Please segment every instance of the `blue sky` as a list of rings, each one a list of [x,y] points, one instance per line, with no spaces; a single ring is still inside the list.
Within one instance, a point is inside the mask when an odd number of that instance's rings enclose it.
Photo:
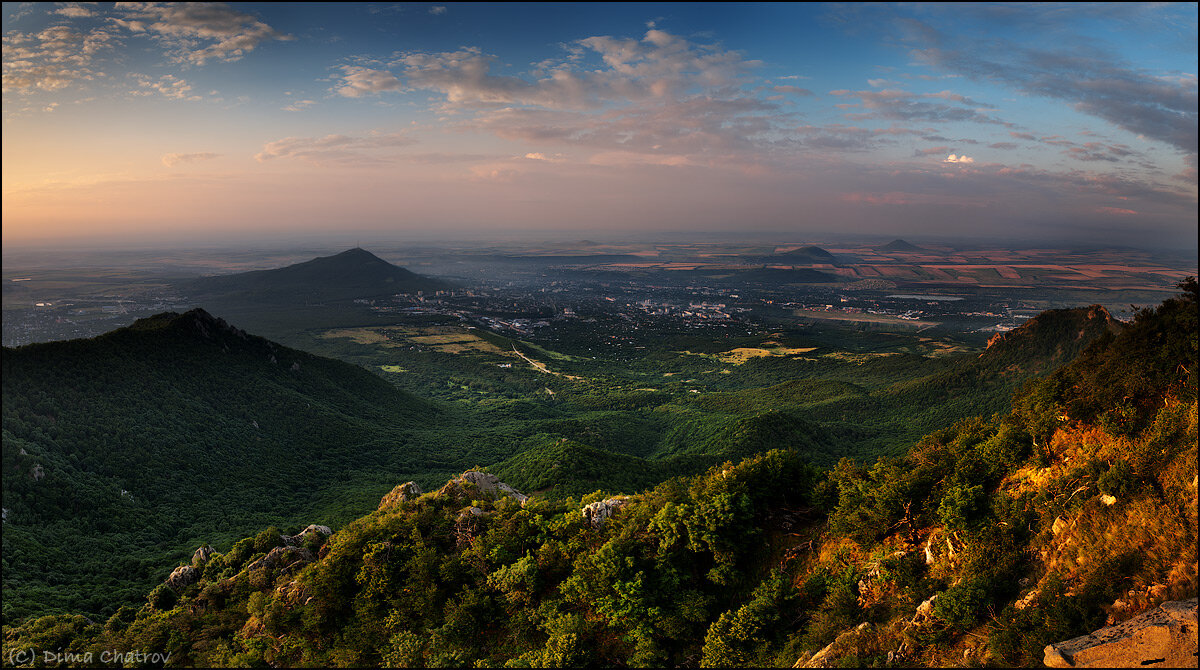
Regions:
[[[4,3],[4,242],[189,240],[356,232],[392,239],[547,231],[600,233],[746,231],[818,236],[837,231],[920,238],[946,236],[1196,247],[1196,4],[998,4],[632,3],[608,4]]]

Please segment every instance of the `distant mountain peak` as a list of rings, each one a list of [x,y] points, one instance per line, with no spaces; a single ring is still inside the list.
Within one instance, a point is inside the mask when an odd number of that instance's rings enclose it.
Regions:
[[[280,268],[201,278],[184,288],[195,297],[208,298],[234,297],[249,302],[280,302],[342,300],[452,288],[447,283],[417,274],[391,263],[360,247],[356,247],[328,256],[324,256]]]
[[[881,250],[887,251],[916,252],[927,251],[926,249],[912,244],[902,239],[898,238],[880,247]]]
[[[820,247],[812,245],[810,245],[780,253],[777,255],[792,258],[801,257],[828,263],[832,263],[836,260],[832,254]]]

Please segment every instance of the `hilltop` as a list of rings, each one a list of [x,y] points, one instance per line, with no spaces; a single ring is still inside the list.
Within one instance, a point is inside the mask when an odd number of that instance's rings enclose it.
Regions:
[[[776,258],[780,260],[785,260],[790,263],[829,264],[834,264],[837,262],[835,257],[827,251],[817,246],[807,246],[776,254]]]
[[[395,450],[415,431],[435,423],[441,412],[435,405],[399,390],[357,366],[301,352],[249,334],[199,309],[182,314],[166,312],[95,338],[3,348],[4,619],[30,612],[73,610],[93,612],[142,590],[169,557],[203,537],[236,537],[263,525],[314,515],[326,523],[343,518],[384,474],[428,470],[421,449]]]
[[[275,303],[309,303],[369,298],[404,293],[429,292],[451,288],[450,284],[418,274],[392,264],[361,248],[355,248],[331,256],[321,257],[282,268],[200,278],[183,283],[179,288],[198,302],[219,301]]]
[[[217,553],[204,546],[139,608],[121,608],[104,625],[78,616],[46,617],[6,631],[7,646],[54,645],[65,650],[114,649],[169,654],[171,665],[572,667],[583,666],[801,667],[1035,665],[1052,657],[1045,647],[1130,618],[1163,602],[1196,597],[1197,299],[1194,281],[1184,295],[1140,312],[1127,328],[1098,337],[1077,359],[1017,393],[1012,412],[956,422],[922,438],[903,456],[862,464],[847,459],[823,475],[787,448],[769,451],[629,495],[596,492],[580,499],[529,498],[486,473],[467,472],[429,495],[410,482],[397,486],[373,511],[329,536],[320,527],[284,537],[271,528]]]
[[[910,243],[902,239],[897,239],[879,247],[880,251],[891,252],[927,252],[928,250]]]

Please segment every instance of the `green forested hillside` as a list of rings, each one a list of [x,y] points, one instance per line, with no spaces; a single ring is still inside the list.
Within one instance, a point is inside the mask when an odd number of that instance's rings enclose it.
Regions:
[[[537,396],[544,378],[518,397],[505,397],[506,388],[529,381],[507,369],[442,354],[412,355],[404,364],[420,363],[425,395],[448,383],[453,391],[430,401],[395,389],[377,375],[250,336],[202,313],[157,317],[92,340],[37,345],[4,351],[4,477],[6,622],[34,614],[71,610],[105,616],[124,599],[132,602],[190,546],[234,537],[264,525],[316,522],[337,525],[356,517],[402,476],[429,486],[466,467],[486,466],[520,488],[558,496],[581,495],[597,489],[634,491],[771,449],[789,448],[818,468],[829,468],[844,456],[868,459],[896,451],[922,434],[973,413],[1003,410],[1010,390],[1033,371],[1073,356],[1087,342],[1115,325],[1083,309],[1044,314],[982,354],[943,360],[907,355],[781,360],[787,365],[747,362],[733,375],[717,375],[729,391],[698,393],[685,385],[629,390],[594,372],[589,381],[557,384],[558,394]],[[474,375],[488,368],[504,375],[493,388]],[[553,361],[592,366],[591,358],[566,357]],[[529,347],[528,354],[545,358],[555,353]],[[526,346],[498,337],[505,346]],[[394,382],[414,375],[389,375]]]
[[[200,541],[232,538],[281,519],[346,519],[371,497],[370,485],[382,472],[401,473],[427,468],[421,461],[427,446],[410,442],[414,431],[435,424],[441,410],[354,366],[289,349],[249,335],[199,310],[182,315],[164,314],[94,339],[32,345],[3,351],[4,619],[35,612],[73,610],[100,613],[122,594],[132,596],[160,577],[166,561]]]
[[[1182,296],[1140,313],[1125,332],[1096,340],[1078,360],[1029,385],[1014,398],[1012,412],[956,422],[924,437],[903,455],[866,464],[846,459],[825,475],[807,465],[795,450],[781,449],[714,466],[699,476],[675,478],[626,498],[599,492],[577,499],[535,497],[525,502],[459,482],[426,496],[399,496],[335,533],[288,548],[272,528],[196,561],[196,583],[156,587],[143,607],[122,609],[102,624],[76,616],[47,617],[5,629],[5,648],[57,648],[81,654],[112,650],[170,654],[167,665],[572,667],[577,666],[791,667],[796,661],[839,666],[1037,665],[1044,644],[1089,632],[1109,621],[1121,621],[1159,602],[1196,596],[1197,290],[1193,279]]]

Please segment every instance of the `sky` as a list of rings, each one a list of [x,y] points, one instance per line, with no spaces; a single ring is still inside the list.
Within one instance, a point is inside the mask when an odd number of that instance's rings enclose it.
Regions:
[[[390,240],[565,234],[590,237],[704,233],[772,234],[795,239],[841,234],[1107,244],[1194,250],[1197,244],[1197,6],[1193,3],[973,3],[969,4],[471,3],[3,3],[3,241],[5,245],[191,243],[359,234]]]

